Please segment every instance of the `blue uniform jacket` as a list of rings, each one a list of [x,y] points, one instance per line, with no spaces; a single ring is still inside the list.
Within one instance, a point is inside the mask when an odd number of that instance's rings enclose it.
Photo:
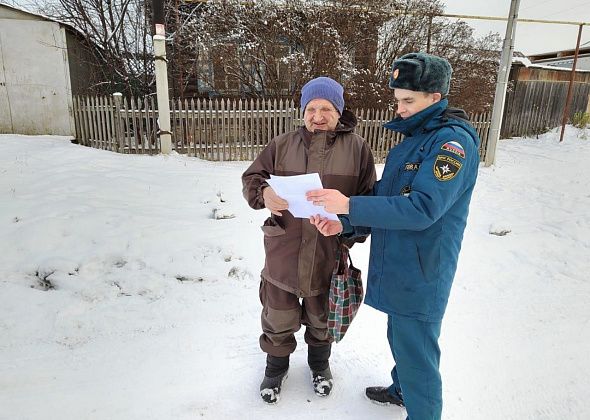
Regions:
[[[344,227],[343,235],[371,234],[371,250],[365,303],[388,314],[405,316],[425,321],[441,321],[445,311],[456,268],[468,212],[469,203],[476,180],[479,163],[479,138],[463,111],[450,109],[445,99],[406,119],[397,118],[385,124],[385,128],[403,133],[406,138],[389,152],[381,180],[377,182],[370,196],[354,196],[350,198],[349,215],[340,217]]]

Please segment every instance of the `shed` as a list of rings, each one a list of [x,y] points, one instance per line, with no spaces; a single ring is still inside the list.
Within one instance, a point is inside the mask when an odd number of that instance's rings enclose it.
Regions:
[[[8,5],[0,3],[0,133],[65,135],[70,136],[75,135],[72,97],[82,89],[89,73],[85,56],[87,50],[83,36],[71,26],[37,14]]]

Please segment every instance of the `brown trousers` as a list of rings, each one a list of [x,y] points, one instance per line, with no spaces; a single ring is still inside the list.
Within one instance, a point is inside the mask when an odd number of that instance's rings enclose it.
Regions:
[[[333,340],[327,331],[328,301],[329,292],[316,296],[308,297],[300,298],[262,279],[259,294],[263,307],[261,319],[263,333],[260,337],[260,346],[263,351],[273,356],[284,357],[294,352],[297,345],[294,333],[298,331],[302,324],[306,326],[304,337],[306,343],[310,346],[324,346],[330,344]]]

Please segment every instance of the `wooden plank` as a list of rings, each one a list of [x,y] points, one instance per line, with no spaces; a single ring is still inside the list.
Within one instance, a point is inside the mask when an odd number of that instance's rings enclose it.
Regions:
[[[94,105],[95,111],[96,133],[98,148],[104,149],[103,135],[102,131],[101,112],[101,97],[96,95]]]
[[[266,137],[266,141],[264,147],[266,147],[270,142],[273,136],[272,127],[272,104],[270,99],[264,102],[266,102],[265,106],[266,108],[266,133],[267,133]]]
[[[113,97],[109,96],[105,97],[107,116],[107,129],[109,144],[109,150],[114,152],[118,152],[116,131],[115,130],[114,110]]]
[[[294,131],[295,129],[295,122],[297,109],[295,108],[295,104],[293,100],[291,99],[289,103],[289,107],[290,113],[289,111],[288,127],[288,131]]]
[[[93,105],[94,101],[92,96],[88,96],[86,101],[87,113],[87,117],[89,132],[89,146],[95,148],[96,148],[95,138],[94,133],[94,114]]]
[[[272,130],[269,134],[269,144],[271,139],[275,137],[279,134],[278,131],[279,123],[281,112],[278,108],[278,104],[276,98],[273,100],[272,107],[272,122],[271,126]]]
[[[139,139],[141,147],[141,153],[146,155],[146,150],[147,148],[145,140],[146,140],[146,135],[144,127],[144,111],[142,108],[142,103],[141,99],[137,96],[136,106],[137,104],[137,121],[139,129]]]
[[[283,101],[283,99],[280,99],[278,106],[280,111],[280,116],[278,119],[278,125],[277,129],[278,135],[279,135],[285,132],[286,116],[286,105],[287,101]]]
[[[102,118],[103,133],[104,139],[105,144],[104,145],[106,150],[113,151],[112,146],[112,139],[110,135],[109,124],[109,110],[108,99],[106,96],[102,96],[101,100],[102,104],[101,108]]]
[[[239,119],[237,102],[234,98],[231,103],[231,107],[232,111],[231,116],[231,133],[232,138],[230,140],[233,147],[233,154],[234,155],[230,156],[230,160],[240,160],[239,138],[238,135]]]
[[[184,136],[183,109],[182,103],[181,99],[176,99],[176,107],[175,118],[177,121],[177,127],[176,134],[177,132],[176,147],[176,151],[181,154],[184,153],[184,149],[185,141]]]
[[[183,137],[183,149],[184,147],[183,153],[188,155],[190,146],[190,136],[189,113],[189,105],[188,101],[185,97],[182,103],[182,112],[181,114],[183,130],[182,129]]]
[[[531,104],[532,114],[530,120],[530,125],[532,133],[537,136],[540,132],[542,128],[540,122],[541,106],[543,101],[544,95],[544,84],[537,82],[534,88],[533,100]]]
[[[158,154],[161,153],[161,148],[159,142],[158,130],[159,130],[158,116],[155,103],[154,96],[150,94],[148,101],[149,101],[150,117],[152,124],[152,131],[150,137],[150,141],[153,146],[154,153]]]
[[[243,136],[243,123],[245,120],[243,110],[243,103],[242,99],[238,99],[237,104],[238,115],[237,128],[237,142],[239,146],[239,157],[240,161],[245,160],[246,156],[245,146],[246,146]]]
[[[375,125],[375,121],[377,113],[377,109],[373,108],[370,108],[369,113],[368,124],[369,122],[369,133],[370,143],[372,147],[372,149],[377,150],[376,146]]]
[[[206,143],[204,141],[205,119],[204,115],[204,111],[201,106],[201,99],[197,99],[197,107],[198,129],[198,135],[199,153],[198,158],[204,159],[206,151],[204,148],[206,147]],[[203,102],[204,104],[204,99]]]
[[[255,110],[253,110],[255,117],[256,126],[255,129],[256,137],[256,141],[254,150],[255,156],[256,157],[258,156],[260,152],[261,138],[261,129],[262,131],[260,113],[259,114],[260,107],[260,101],[258,97],[256,100],[256,105]]]
[[[246,160],[253,160],[253,140],[252,117],[251,113],[252,103],[252,99],[249,101],[245,100],[244,103],[245,112],[244,115],[245,116],[244,121],[245,125],[244,126],[244,137],[245,145],[247,153]]]
[[[236,150],[234,138],[234,107],[231,99],[227,98],[225,105],[225,112],[223,116],[225,123],[225,139],[227,147],[227,153],[226,160],[230,161],[235,160],[235,150]]]
[[[144,96],[143,101],[144,116],[145,136],[146,147],[148,154],[152,155],[154,151],[152,145],[151,137],[152,135],[152,124],[150,116],[150,108],[147,96]]]
[[[73,96],[73,109],[75,128],[75,137],[79,144],[81,143],[81,129],[80,125],[79,116],[78,98],[77,96]]]
[[[170,105],[170,114],[171,122],[170,120],[171,133],[172,149],[176,151],[178,142],[177,125],[176,104],[174,99],[170,99],[169,101]]]
[[[124,96],[122,105],[123,111],[123,138],[124,148],[127,153],[131,153],[131,137],[130,139],[131,131],[130,122],[129,103],[126,97]]]
[[[140,145],[141,140],[139,130],[138,123],[139,117],[138,119],[137,101],[135,97],[131,97],[130,105],[131,111],[132,122],[133,132],[133,150],[135,154],[139,154],[141,152]]]
[[[75,99],[77,119],[78,119],[79,135],[78,140],[79,144],[84,145],[85,145],[84,120],[83,122],[83,118],[82,99],[80,96],[76,96]]]
[[[106,112],[106,102],[104,96],[99,96],[99,117],[101,138],[102,146],[103,150],[109,150],[108,140],[107,133],[106,121],[107,117]]]
[[[209,145],[210,149],[210,153],[207,158],[209,160],[215,160],[214,147],[214,128],[213,124],[214,114],[214,110],[213,101],[210,99],[208,102],[208,110],[209,118],[207,126],[208,128],[208,136],[207,141]]]
[[[218,138],[219,142],[220,140],[221,146],[220,161],[225,161],[227,157],[227,152],[226,131],[227,127],[225,122],[226,104],[225,100],[222,99],[219,105],[218,120],[218,127],[220,130]]]
[[[193,152],[192,156],[197,157],[197,149],[196,138],[195,105],[194,98],[191,98],[190,103],[190,122],[191,120],[190,129],[190,137],[189,150],[188,155],[190,156],[190,148],[191,142],[193,147],[192,148]]]
[[[91,118],[90,119],[92,126],[92,147],[96,148],[100,147],[98,139],[96,117],[96,97],[92,95],[91,99],[90,106],[91,115],[90,113]]]
[[[90,125],[89,106],[89,97],[87,96],[82,99],[83,114],[82,114],[84,129],[84,145],[91,147]]]

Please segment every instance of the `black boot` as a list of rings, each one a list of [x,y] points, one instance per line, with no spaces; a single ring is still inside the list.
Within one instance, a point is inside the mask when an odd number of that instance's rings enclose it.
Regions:
[[[308,346],[308,363],[311,369],[312,383],[316,395],[324,397],[329,395],[333,387],[333,379],[329,364],[329,359],[331,352],[331,345],[330,344],[323,346]]]
[[[263,401],[268,404],[275,404],[279,401],[282,385],[287,376],[289,364],[289,356],[283,357],[279,357],[268,354],[267,357],[267,361],[264,378],[260,386],[260,394]]]
[[[392,404],[400,406],[404,406],[403,397],[401,393],[396,392],[395,394],[391,394],[388,387],[377,386],[375,387],[370,387],[366,388],[366,397],[371,401],[378,404],[383,405],[390,405]]]
[[[329,365],[327,368],[322,371],[312,371],[312,382],[315,394],[321,397],[325,397],[329,395],[333,387],[333,379]]]

